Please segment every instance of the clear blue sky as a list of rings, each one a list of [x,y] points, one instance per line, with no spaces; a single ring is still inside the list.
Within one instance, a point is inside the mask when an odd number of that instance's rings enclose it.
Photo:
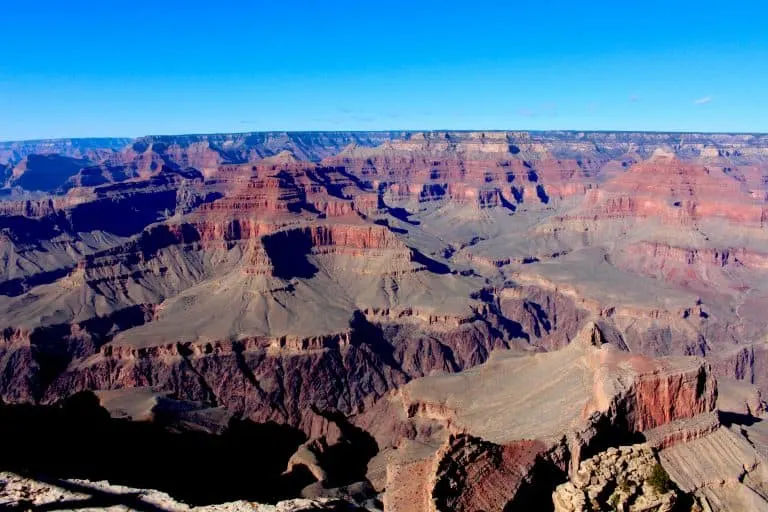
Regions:
[[[434,2],[299,0],[254,1],[138,0],[4,0],[0,9],[0,140],[57,137],[108,136],[265,130],[476,129],[580,129],[631,130],[768,131],[768,1],[560,1],[550,0]]]

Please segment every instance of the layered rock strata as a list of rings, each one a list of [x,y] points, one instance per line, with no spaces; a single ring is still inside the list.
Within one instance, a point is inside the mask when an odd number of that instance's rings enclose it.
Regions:
[[[670,423],[708,413],[715,408],[716,386],[709,367],[700,360],[689,358],[650,359],[621,352],[603,342],[601,332],[594,325],[586,327],[568,347],[550,353],[522,355],[499,355],[484,365],[455,375],[422,378],[408,384],[356,420],[374,433],[383,451],[372,466],[371,480],[385,488],[384,501],[388,510],[500,510],[513,505],[535,507],[549,501],[553,483],[577,472],[581,459],[616,441]]]

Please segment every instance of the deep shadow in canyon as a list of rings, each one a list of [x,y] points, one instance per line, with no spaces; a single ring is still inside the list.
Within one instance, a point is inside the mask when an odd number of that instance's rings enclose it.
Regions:
[[[66,479],[108,480],[112,483],[133,487],[157,489],[191,505],[222,503],[241,499],[269,503],[298,496],[300,490],[315,480],[308,471],[296,470],[289,475],[282,475],[289,458],[306,438],[304,434],[293,428],[272,423],[259,424],[246,420],[232,420],[222,434],[218,435],[195,431],[173,431],[157,423],[114,419],[100,406],[94,394],[86,392],[74,396],[57,406],[0,405],[0,436],[7,441],[0,454],[0,471],[10,471],[47,481]]]
[[[329,487],[338,487],[365,480],[369,462],[379,451],[378,445],[374,438],[366,431],[350,423],[344,415],[338,412],[326,411],[321,411],[313,407],[316,413],[336,425],[339,429],[341,434],[339,442],[329,447],[318,457],[322,467],[329,473],[329,480],[325,483]]]

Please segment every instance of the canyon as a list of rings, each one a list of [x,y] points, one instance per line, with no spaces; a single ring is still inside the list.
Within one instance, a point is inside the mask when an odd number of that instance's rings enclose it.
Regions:
[[[0,143],[0,329],[0,408],[22,423],[26,410],[61,411],[87,396],[89,414],[123,432],[148,422],[181,436],[230,436],[247,428],[281,451],[251,485],[281,490],[243,495],[240,486],[214,494],[218,502],[307,500],[307,507],[340,506],[398,511],[586,509],[590,497],[604,507],[612,495],[641,502],[655,496],[643,485],[652,461],[659,461],[675,486],[676,501],[709,510],[768,509],[763,394],[768,388],[768,135],[599,132],[390,132],[253,133]],[[134,488],[155,488],[193,506],[213,505],[160,478],[135,481],[123,473],[106,474],[55,467],[59,482],[104,480]],[[598,486],[582,476],[610,456],[639,457],[631,491],[616,492],[618,472]],[[0,472],[23,473],[23,466],[0,461]]]

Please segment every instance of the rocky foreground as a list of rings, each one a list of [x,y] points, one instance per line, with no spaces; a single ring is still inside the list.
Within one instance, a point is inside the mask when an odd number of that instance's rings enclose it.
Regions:
[[[0,476],[0,507],[9,510],[35,510],[52,509],[64,511],[71,510],[87,511],[105,510],[113,512],[130,511],[199,512],[298,512],[315,510],[344,511],[354,511],[357,507],[339,500],[327,499],[310,500],[306,499],[289,500],[270,505],[241,501],[208,506],[191,506],[177,501],[167,494],[152,490],[138,489],[110,484],[106,482],[94,482],[75,480],[42,481],[21,476],[13,473],[3,472]]]
[[[755,387],[725,380],[720,394],[710,366],[701,358],[681,357],[655,359],[626,353],[607,343],[596,324],[588,324],[567,347],[547,353],[496,353],[487,363],[461,373],[420,378],[389,394],[352,421],[335,418],[336,434],[287,442],[288,432],[247,430],[225,410],[167,400],[150,390],[100,392],[36,417],[34,408],[15,416],[16,406],[1,407],[0,433],[18,441],[4,452],[3,463],[16,471],[1,474],[0,503],[20,510],[46,506],[124,510],[254,510],[259,511],[340,510],[433,511],[522,510],[589,511],[768,510],[764,489],[768,488],[768,433],[763,426],[763,403]],[[188,501],[171,498],[169,494],[64,475],[111,475],[110,481],[136,481],[140,472],[147,482],[161,483]],[[277,491],[303,495],[303,499],[274,500],[272,505],[241,499],[219,505],[215,496],[237,495],[270,496],[259,491],[266,480]],[[126,452],[119,460],[99,448],[108,439],[119,439]],[[258,465],[258,480],[250,468],[233,463],[238,455]],[[153,466],[168,478],[152,477]],[[252,442],[262,445],[250,456]]]
[[[626,447],[610,448],[604,452],[582,462],[572,480],[557,487],[553,497],[556,512],[583,512],[591,510],[606,510],[610,509],[634,511],[653,510],[660,512],[672,512],[677,504],[682,508],[679,497],[662,466],[658,462],[651,448],[645,445],[635,445]]]

